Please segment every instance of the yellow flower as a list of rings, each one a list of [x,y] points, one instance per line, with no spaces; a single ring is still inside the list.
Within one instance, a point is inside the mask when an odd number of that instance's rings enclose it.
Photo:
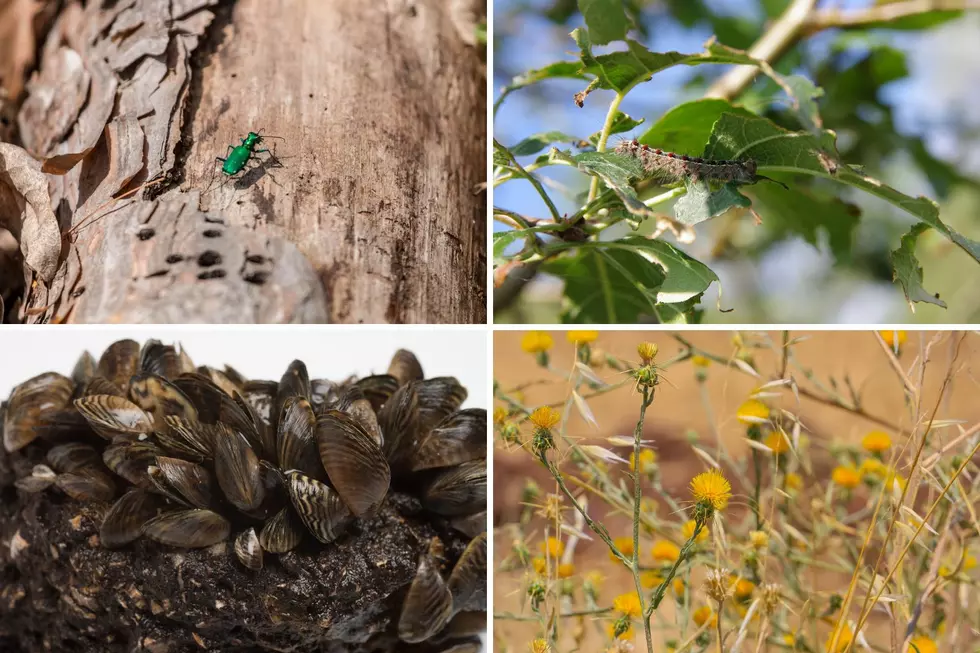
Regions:
[[[675,562],[679,557],[680,551],[679,547],[671,542],[664,540],[659,540],[653,544],[652,555],[654,560],[664,562]]]
[[[682,526],[682,534],[685,540],[690,539],[694,532],[696,524],[694,520],[689,520]],[[701,543],[707,540],[710,534],[707,526],[704,526],[697,536],[696,542]]]
[[[554,537],[548,537],[546,542],[539,542],[539,549],[545,554],[553,558],[558,558],[563,554],[565,547],[564,542]]]
[[[571,330],[566,333],[566,337],[568,341],[577,345],[585,344],[593,342],[598,338],[599,332],[597,331]]]
[[[499,406],[494,409],[493,416],[493,420],[495,424],[500,424],[504,422],[508,415],[508,409]]]
[[[657,572],[648,570],[641,573],[641,585],[645,588],[652,589],[658,587],[664,580],[662,576]]]
[[[890,348],[894,349],[896,346],[900,348],[906,341],[907,337],[907,333],[902,330],[897,331],[893,330],[883,330],[878,332],[884,341]]]
[[[839,486],[849,489],[855,488],[860,482],[860,475],[857,469],[852,466],[836,466],[832,472],[832,481]]]
[[[715,468],[694,477],[691,482],[690,487],[696,503],[708,502],[715,511],[721,511],[726,507],[731,496],[731,485],[721,472]]]
[[[791,647],[795,646],[796,641],[794,635],[787,633],[782,636],[783,641],[787,646]]]
[[[575,569],[574,564],[570,563],[563,563],[559,564],[557,572],[559,578],[568,578],[575,575]]]
[[[717,623],[717,618],[714,614],[712,608],[704,604],[695,610],[692,616],[693,620],[698,627],[700,627],[710,620],[710,625],[713,626]]]
[[[534,410],[529,417],[529,420],[538,427],[544,429],[549,429],[557,425],[561,419],[561,415],[559,411],[547,406],[543,406]]]
[[[651,449],[642,449],[639,456],[640,464],[640,471],[646,473],[656,464],[656,453]],[[634,453],[631,453],[629,460],[629,467],[631,471],[635,471],[635,458]]]
[[[678,578],[676,578],[672,581],[671,586],[675,594],[678,599],[683,599],[686,587],[683,581]]]
[[[637,351],[644,364],[649,364],[656,356],[659,350],[658,346],[654,343],[646,342],[638,344]]]
[[[888,469],[886,465],[876,458],[868,458],[863,460],[858,471],[861,476],[872,476],[880,478],[884,478],[886,476]]]
[[[546,573],[547,568],[547,564],[546,560],[542,557],[534,557],[531,562],[533,567],[538,574],[543,575]]]
[[[700,355],[692,355],[691,360],[692,364],[697,367],[704,368],[708,367],[711,363],[710,359],[704,356]]]
[[[632,638],[633,632],[632,623],[627,624],[626,630],[618,635],[618,638],[615,634],[616,622],[607,624],[607,633],[610,638],[615,638],[621,640],[627,640]]]
[[[754,399],[749,399],[742,404],[738,409],[736,415],[739,422],[747,425],[758,424],[764,422],[768,419],[770,413],[768,407],[761,401]]]
[[[792,472],[786,474],[784,482],[787,489],[792,490],[797,490],[801,489],[803,484],[801,476],[799,474]]]
[[[883,431],[876,430],[868,433],[862,440],[862,447],[866,450],[872,453],[880,453],[889,449],[892,443],[889,435]]]
[[[753,548],[761,550],[767,547],[769,542],[769,537],[767,533],[763,531],[752,531],[749,535],[750,541],[753,547]]]
[[[751,596],[755,588],[755,584],[746,579],[740,579],[735,583],[734,594],[737,599],[744,600]]]
[[[890,490],[895,489],[896,484],[899,490],[904,490],[906,485],[906,479],[893,468],[889,468],[885,480],[886,487]]]
[[[540,331],[529,331],[523,337],[521,343],[522,350],[528,353],[538,353],[548,351],[553,345],[553,341],[552,337],[548,332]]]
[[[934,653],[938,653],[938,648],[935,642],[931,639],[925,636],[920,635],[912,638],[910,641],[909,653]]]
[[[533,639],[530,645],[531,653],[550,653],[551,649],[547,641],[541,638]]]
[[[764,440],[764,444],[772,450],[774,454],[784,454],[790,450],[790,444],[788,440],[782,432],[773,431],[768,434]]]
[[[619,595],[613,600],[613,609],[622,615],[632,618],[639,618],[642,613],[642,609],[639,597],[636,592],[632,592]]]
[[[835,632],[831,631],[826,644],[826,648],[829,653],[843,653],[847,648],[853,638],[853,633],[849,625],[843,623],[840,627],[840,632],[837,641],[836,649],[832,646]]]
[[[964,571],[969,571],[977,567],[977,560],[975,556],[971,555],[967,555],[963,563],[963,567],[962,567]]]
[[[619,551],[628,558],[632,557],[633,553],[633,541],[631,536],[620,537],[614,538],[614,543]],[[619,562],[619,559],[610,549],[609,554],[610,559],[614,562]]]

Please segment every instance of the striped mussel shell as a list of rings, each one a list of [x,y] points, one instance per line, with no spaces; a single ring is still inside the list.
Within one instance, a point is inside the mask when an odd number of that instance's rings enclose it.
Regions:
[[[352,529],[362,529],[385,507],[392,492],[415,497],[408,503],[399,498],[397,511],[411,504],[412,515],[430,515],[437,532],[457,531],[471,541],[453,565],[446,560],[439,537],[425,543],[398,615],[397,633],[405,643],[449,641],[450,650],[471,645],[458,640],[471,635],[486,610],[486,410],[461,407],[468,391],[453,376],[427,378],[412,352],[398,350],[384,374],[333,381],[311,378],[303,361],[293,361],[278,381],[250,380],[232,368],[196,367],[184,351],[152,339],[142,346],[126,339],[110,346],[97,361],[86,352],[68,377],[48,372],[17,386],[1,410],[4,446],[10,452],[30,446],[40,433],[47,455],[16,486],[23,492],[62,492],[74,499],[107,505],[99,536],[105,548],[124,548],[140,540],[178,548],[199,548],[226,542],[245,573],[262,573],[272,555],[338,545]]]

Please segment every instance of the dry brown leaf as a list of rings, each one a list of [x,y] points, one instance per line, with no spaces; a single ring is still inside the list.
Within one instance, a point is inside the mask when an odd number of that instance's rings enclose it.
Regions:
[[[40,169],[42,165],[30,156],[24,149],[8,143],[0,143],[0,225],[9,230],[19,244],[28,266],[47,282],[51,281],[57,272],[62,243],[60,228],[51,206],[47,179]]]
[[[36,48],[34,33],[34,17],[42,3],[38,0],[10,0],[6,2],[0,2],[0,81],[9,99],[17,99],[23,89],[27,70],[33,65]]]

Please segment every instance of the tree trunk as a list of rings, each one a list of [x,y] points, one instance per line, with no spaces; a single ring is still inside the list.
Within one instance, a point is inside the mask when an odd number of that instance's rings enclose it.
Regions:
[[[51,284],[29,273],[28,293],[20,314],[27,321],[118,322],[481,322],[485,320],[485,195],[478,190],[486,171],[485,70],[473,40],[475,15],[461,3],[432,0],[365,2],[319,0],[218,2],[214,0],[91,0],[85,8],[68,2],[42,46],[39,65],[19,114],[20,137],[28,151],[58,173],[84,158],[52,183],[52,201],[66,237],[61,268]],[[215,160],[252,130],[269,137],[238,178],[227,179]],[[119,200],[120,194],[149,182],[141,193]]]

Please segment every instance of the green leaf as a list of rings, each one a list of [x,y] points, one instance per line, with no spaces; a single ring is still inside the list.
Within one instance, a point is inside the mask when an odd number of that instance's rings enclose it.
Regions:
[[[676,202],[674,211],[677,220],[686,225],[692,226],[724,213],[734,207],[748,208],[752,204],[750,199],[740,193],[737,186],[733,183],[727,183],[719,189],[713,191],[706,181],[686,181],[687,193]]]
[[[914,31],[928,29],[959,18],[964,14],[963,10],[933,10],[912,15],[904,16],[896,20],[867,23],[861,29],[880,29],[909,30]]]
[[[590,242],[577,245],[575,255],[559,257],[545,264],[544,270],[564,279],[566,304],[562,319],[567,322],[590,323],[635,323],[641,319],[678,320],[688,313],[711,283],[718,280],[716,275],[707,267],[665,242],[634,236],[611,242]]]
[[[914,226],[909,233],[902,236],[900,247],[890,253],[890,258],[894,271],[894,280],[901,285],[911,310],[915,311],[913,303],[918,302],[924,302],[934,304],[943,308],[948,307],[937,295],[927,292],[922,286],[923,272],[915,255],[915,246],[918,235],[930,228],[926,225],[921,223]]]
[[[629,27],[629,23],[621,0],[578,0],[578,5],[589,31],[590,38],[595,44],[604,45],[613,41],[625,39]]]
[[[834,136],[832,132],[823,131],[819,140],[806,132],[790,132],[779,127],[766,118],[749,118],[725,112],[716,123],[704,154],[705,158],[722,159],[754,158],[760,168],[825,177],[853,186],[883,199],[909,213],[922,222],[936,229],[980,262],[980,244],[957,233],[940,220],[938,205],[930,199],[923,197],[912,198],[850,166],[838,164],[830,153],[834,148]]]
[[[577,147],[581,147],[588,143],[577,137],[570,135],[560,131],[550,131],[529,136],[513,146],[509,148],[511,153],[515,156],[525,156],[535,154],[551,145],[553,143],[566,143],[571,144]]]
[[[777,237],[793,234],[799,235],[816,249],[820,243],[819,234],[822,230],[826,234],[829,247],[838,263],[851,259],[854,232],[860,219],[860,209],[839,199],[818,197],[808,189],[794,189],[788,191],[773,184],[760,184],[752,188],[752,193],[756,197],[758,210],[766,227]]]
[[[571,165],[590,175],[599,177],[615,192],[631,215],[641,218],[651,217],[655,215],[638,197],[632,185],[631,180],[639,178],[644,174],[642,166],[638,160],[608,152],[585,152],[575,155],[554,149],[551,154],[551,159]]]
[[[609,131],[609,135],[627,132],[644,123],[645,119],[636,120],[624,113],[617,110]],[[588,138],[593,145],[597,145],[602,133],[601,131],[593,134]]]
[[[637,84],[650,79],[655,73],[675,65],[730,64],[757,66],[787,92],[794,108],[805,126],[820,125],[820,119],[814,99],[824,93],[811,82],[800,76],[786,77],[777,73],[767,64],[751,57],[746,52],[714,42],[709,42],[704,53],[686,54],[676,52],[654,53],[641,44],[631,39],[625,39],[628,50],[594,56],[591,51],[590,37],[585,30],[577,29],[570,33],[580,49],[580,57],[584,66],[580,72],[596,76],[586,90],[578,94],[577,100],[580,104],[589,93],[596,88],[610,89],[623,92]]]
[[[728,112],[751,118],[755,115],[722,99],[702,99],[678,105],[666,113],[638,139],[641,143],[678,153],[699,156],[708,141],[714,124],[722,114]]]

